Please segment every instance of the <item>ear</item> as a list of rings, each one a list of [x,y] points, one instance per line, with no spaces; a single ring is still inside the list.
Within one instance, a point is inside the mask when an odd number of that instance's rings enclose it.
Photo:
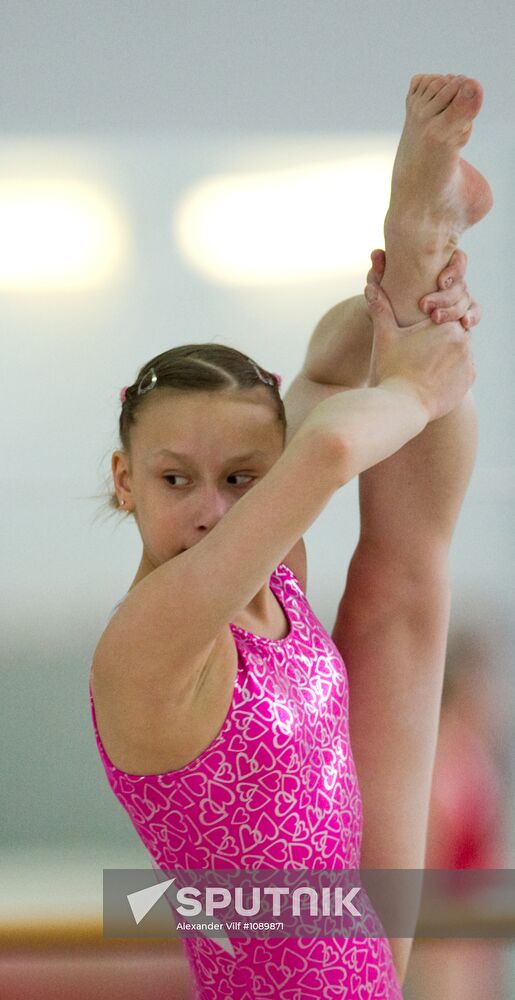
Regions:
[[[113,481],[116,490],[122,490],[127,488],[124,481],[129,470],[128,457],[125,451],[121,450],[118,450],[112,453],[111,462],[111,466]]]

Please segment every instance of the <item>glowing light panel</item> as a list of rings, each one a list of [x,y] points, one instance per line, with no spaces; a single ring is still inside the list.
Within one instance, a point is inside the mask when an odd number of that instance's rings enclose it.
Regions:
[[[9,292],[77,290],[94,288],[108,280],[124,266],[129,240],[127,228],[120,214],[106,195],[83,183],[70,180],[0,179],[0,290]]]
[[[371,248],[384,245],[383,222],[388,204],[394,149],[392,144],[392,150],[352,156],[339,161],[257,173],[224,175],[207,179],[186,193],[172,221],[174,236],[184,257],[190,265],[215,282],[231,285],[275,285],[345,274],[366,274]]]

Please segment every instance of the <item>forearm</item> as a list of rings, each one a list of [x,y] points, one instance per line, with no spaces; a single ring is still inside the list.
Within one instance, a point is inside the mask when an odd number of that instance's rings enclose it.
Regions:
[[[313,429],[340,440],[344,457],[343,464],[345,468],[344,483],[377,463],[382,462],[423,430],[428,421],[428,413],[419,395],[415,384],[406,379],[392,376],[384,379],[376,386],[336,393],[316,406],[305,423],[303,429]]]

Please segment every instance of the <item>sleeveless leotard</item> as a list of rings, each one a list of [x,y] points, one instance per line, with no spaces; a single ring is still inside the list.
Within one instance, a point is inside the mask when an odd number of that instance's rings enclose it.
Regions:
[[[359,869],[363,807],[349,738],[347,672],[339,651],[311,608],[294,573],[283,563],[271,575],[269,586],[283,608],[291,629],[285,638],[274,640],[256,635],[230,624],[238,655],[238,667],[231,704],[221,730],[208,747],[181,769],[157,775],[134,776],[116,768],[107,756],[98,732],[91,688],[90,703],[97,745],[111,788],[128,815],[156,866],[162,869]],[[183,938],[199,1000],[333,1000],[402,999],[388,938],[231,938],[233,957],[207,936]]]

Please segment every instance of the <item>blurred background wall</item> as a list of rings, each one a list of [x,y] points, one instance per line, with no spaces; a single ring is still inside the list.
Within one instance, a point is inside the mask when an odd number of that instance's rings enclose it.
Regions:
[[[379,244],[388,191],[383,182],[342,190],[342,204],[323,202],[324,178],[309,190],[322,201],[319,215],[298,191],[290,205],[302,239],[304,212],[320,244],[321,266],[308,273],[252,281],[217,277],[189,257],[180,230],[188,197],[205,181],[236,174],[242,178],[343,166],[359,152],[390,167],[404,119],[404,100],[411,76],[419,72],[461,72],[482,81],[485,101],[465,154],[490,180],[495,199],[494,211],[461,242],[469,255],[468,282],[485,315],[473,335],[478,374],[474,390],[480,421],[480,455],[455,536],[451,560],[454,628],[470,621],[487,634],[506,698],[513,687],[512,622],[514,585],[513,518],[515,504],[512,279],[514,261],[515,77],[512,68],[515,14],[510,1],[425,5],[327,0],[215,0],[36,2],[1,0],[0,59],[0,287],[2,378],[1,492],[2,518],[2,802],[0,836],[4,859],[25,851],[115,858],[120,867],[146,854],[106,783],[93,740],[87,688],[91,656],[112,605],[126,592],[137,567],[141,548],[135,527],[104,516],[101,497],[117,440],[118,393],[147,359],[175,344],[212,339],[238,347],[283,376],[285,390],[297,371],[316,321],[333,303],[362,290],[368,263],[344,266],[349,243],[359,238],[348,217],[353,202],[363,206],[380,191],[374,222],[365,221],[368,251]],[[308,597],[326,627],[331,628],[358,532],[357,483],[339,492],[307,535],[309,562]],[[70,266],[75,230],[96,218],[83,269]],[[322,253],[322,241],[337,226],[343,267]],[[285,219],[272,212],[266,223],[271,249],[284,234]],[[16,277],[16,259],[35,259],[31,273]],[[42,191],[47,202],[34,229],[35,205]],[[510,837],[515,827],[515,808],[509,799]],[[502,743],[508,760],[513,756],[508,732]],[[45,272],[41,262],[58,261]]]

